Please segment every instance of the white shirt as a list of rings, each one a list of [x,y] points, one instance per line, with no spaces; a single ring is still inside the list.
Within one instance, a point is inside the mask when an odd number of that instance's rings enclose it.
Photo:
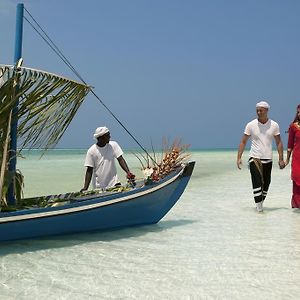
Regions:
[[[272,143],[274,136],[279,135],[280,133],[279,125],[274,121],[269,119],[265,124],[259,123],[258,119],[254,119],[254,120],[248,123],[245,128],[244,132],[246,135],[251,136],[251,142],[250,157],[262,159],[272,159]]]
[[[123,155],[123,151],[117,142],[111,141],[103,147],[99,147],[99,146],[95,144],[90,147],[87,152],[85,161],[84,166],[93,168],[93,189],[98,188],[103,189],[107,188],[112,187],[118,182],[117,170],[115,164],[115,159]]]

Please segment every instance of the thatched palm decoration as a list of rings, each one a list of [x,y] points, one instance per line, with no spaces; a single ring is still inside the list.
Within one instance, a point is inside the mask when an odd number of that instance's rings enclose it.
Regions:
[[[9,151],[11,122],[18,118],[18,137],[20,149],[27,148],[40,148],[47,149],[55,146],[67,128],[82,103],[90,88],[83,84],[52,74],[27,68],[20,68],[17,70],[11,66],[0,66],[0,173],[0,201],[5,202],[6,182],[11,177],[8,173]],[[17,116],[13,114],[13,108],[19,100]],[[19,86],[15,89],[16,84]]]

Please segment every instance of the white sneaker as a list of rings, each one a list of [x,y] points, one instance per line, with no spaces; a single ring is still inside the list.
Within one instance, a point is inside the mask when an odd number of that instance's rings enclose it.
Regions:
[[[258,212],[263,212],[263,201],[256,203],[256,208]]]

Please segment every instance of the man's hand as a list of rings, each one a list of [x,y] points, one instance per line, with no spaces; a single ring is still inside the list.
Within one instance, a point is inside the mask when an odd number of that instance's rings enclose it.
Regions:
[[[241,169],[242,161],[241,159],[237,159],[237,165],[238,169],[242,170]]]
[[[135,175],[129,171],[127,174],[128,183],[133,187],[136,185],[135,180]]]
[[[127,174],[127,179],[130,180],[134,180],[135,179],[135,175],[133,173],[129,172]]]
[[[278,164],[279,164],[280,169],[284,169],[286,165],[284,161],[285,160],[279,160]]]

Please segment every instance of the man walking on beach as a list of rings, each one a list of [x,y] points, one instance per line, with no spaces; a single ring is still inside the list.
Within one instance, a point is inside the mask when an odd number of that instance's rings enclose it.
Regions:
[[[249,155],[250,157],[248,161],[251,175],[254,199],[256,206],[257,212],[263,212],[263,201],[265,200],[271,180],[272,160],[272,140],[275,139],[276,144],[279,157],[279,161],[278,163],[281,170],[286,166],[283,159],[283,146],[280,135],[279,125],[274,121],[268,118],[268,112],[270,108],[269,103],[262,101],[256,104],[256,112],[258,118],[253,120],[246,125],[243,136],[239,145],[237,157],[237,167],[241,169],[242,160],[241,158],[248,140],[251,136],[251,147]]]
[[[135,175],[131,173],[125,160],[123,157],[123,152],[121,148],[118,143],[114,141],[110,141],[110,133],[108,127],[99,127],[95,129],[94,137],[97,141],[96,144],[92,145],[87,152],[84,166],[87,167],[85,177],[84,186],[80,191],[84,191],[88,189],[93,176],[93,189],[106,189],[118,185],[120,185],[117,174],[117,170],[115,164],[115,159],[117,159],[122,169],[126,172],[128,180],[134,185],[134,181]]]

